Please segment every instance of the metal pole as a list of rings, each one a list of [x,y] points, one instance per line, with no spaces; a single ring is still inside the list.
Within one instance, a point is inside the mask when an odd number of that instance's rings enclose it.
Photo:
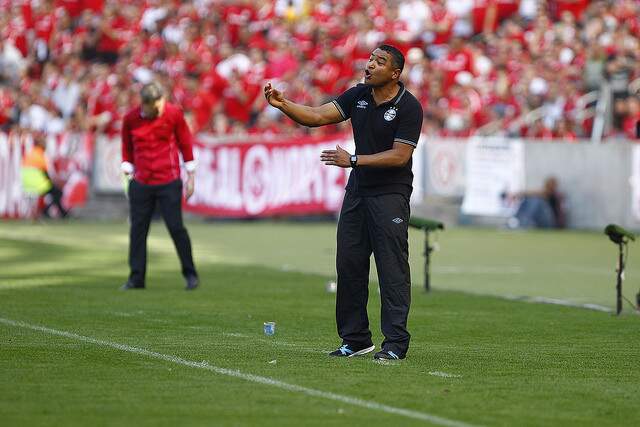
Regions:
[[[429,231],[425,230],[425,253],[424,251],[425,259],[424,269],[425,279],[425,291],[428,292],[430,291],[430,254],[432,250],[429,244]]]
[[[624,257],[623,259],[624,251],[624,244],[622,241],[619,245],[619,258],[617,274],[617,282],[616,289],[617,295],[616,304],[616,314],[619,315],[622,310],[622,285],[624,269]]]

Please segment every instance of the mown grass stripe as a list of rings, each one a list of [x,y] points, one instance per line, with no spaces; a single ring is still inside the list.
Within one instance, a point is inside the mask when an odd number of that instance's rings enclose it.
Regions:
[[[472,427],[472,425],[426,413],[400,408],[365,400],[288,383],[271,378],[242,372],[238,370],[218,367],[210,364],[206,361],[198,362],[156,352],[133,346],[102,340],[73,333],[4,318],[0,318],[0,323],[11,326],[23,328],[76,340],[84,342],[153,358],[193,368],[202,369],[219,374],[237,378],[252,382],[275,387],[288,391],[303,394],[314,397],[331,400],[364,408],[424,421],[443,426],[454,427]]]

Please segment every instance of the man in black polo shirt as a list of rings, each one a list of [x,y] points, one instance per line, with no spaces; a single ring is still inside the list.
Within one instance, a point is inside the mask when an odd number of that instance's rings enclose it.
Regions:
[[[329,355],[347,357],[362,355],[374,350],[367,314],[368,282],[371,252],[374,254],[379,277],[382,305],[381,315],[382,331],[385,337],[380,351],[373,356],[377,359],[404,359],[408,350],[410,336],[406,327],[410,301],[410,274],[408,260],[408,225],[410,213],[409,200],[412,190],[411,156],[419,138],[423,116],[421,105],[399,80],[404,64],[404,57],[394,46],[382,45],[372,52],[365,71],[365,82],[349,89],[333,101],[318,107],[303,106],[288,100],[268,83],[264,90],[268,102],[302,125],[314,127],[351,119],[357,152],[352,155],[340,147],[322,152],[321,159],[325,164],[352,169],[348,182],[338,225],[337,240],[337,290],[336,313],[338,332],[343,345]]]

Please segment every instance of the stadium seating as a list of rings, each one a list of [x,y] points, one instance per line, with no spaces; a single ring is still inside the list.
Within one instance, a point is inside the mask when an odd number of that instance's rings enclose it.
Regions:
[[[262,84],[269,79],[296,101],[313,104],[323,103],[360,80],[369,52],[381,43],[394,43],[406,53],[405,82],[425,106],[424,134],[461,137],[479,134],[500,134],[545,139],[573,140],[591,135],[595,102],[601,98],[600,88],[607,86],[611,99],[606,137],[636,138],[636,124],[640,118],[639,79],[640,3],[633,0],[604,1],[530,0],[408,0],[404,1],[360,0],[287,1],[279,0],[203,0],[191,1],[151,0],[143,2],[104,0],[44,0],[36,2],[0,1],[0,130],[33,129],[54,133],[79,129],[117,135],[122,115],[135,103],[138,86],[154,78],[164,83],[172,99],[183,106],[195,131],[220,135],[266,133],[291,135],[302,132],[336,132],[336,127],[308,130],[299,128],[266,105],[261,96]]]

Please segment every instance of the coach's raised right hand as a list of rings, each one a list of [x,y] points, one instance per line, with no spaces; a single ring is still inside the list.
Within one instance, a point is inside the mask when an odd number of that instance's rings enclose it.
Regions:
[[[279,91],[272,87],[271,83],[267,83],[267,84],[264,88],[265,97],[269,103],[271,105],[276,108],[280,109],[285,101],[283,94]]]

